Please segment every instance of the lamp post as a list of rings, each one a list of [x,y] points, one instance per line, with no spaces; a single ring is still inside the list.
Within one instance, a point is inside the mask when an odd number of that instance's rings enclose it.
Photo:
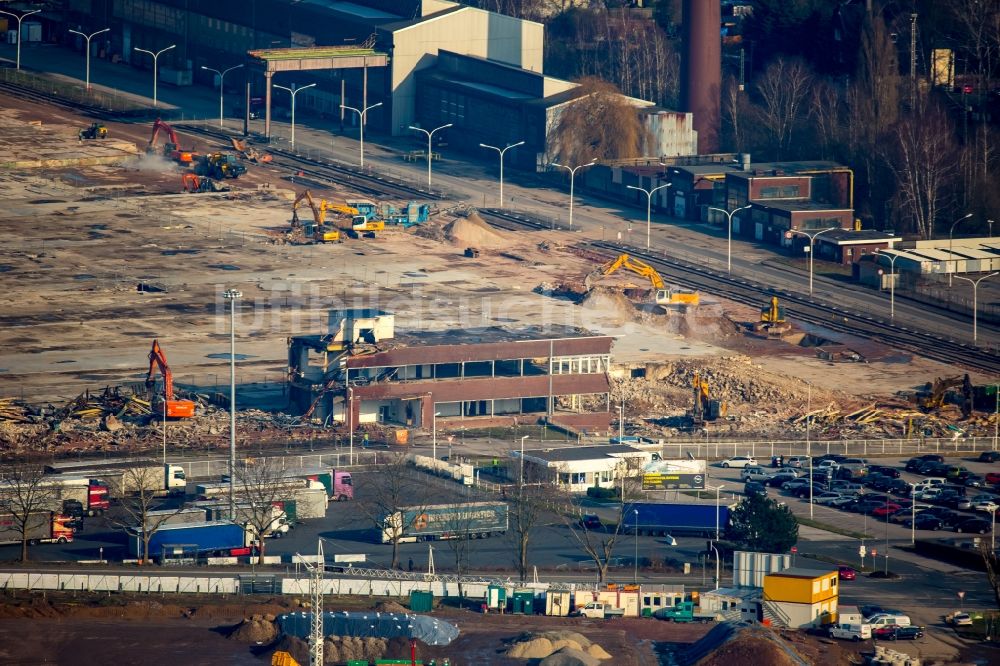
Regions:
[[[997,508],[995,508],[990,511],[991,519],[991,551],[995,551],[995,517]]]
[[[523,487],[524,479],[524,443],[526,439],[528,439],[531,435],[525,435],[520,438],[520,483]]]
[[[43,10],[37,9],[39,10],[32,10],[20,15],[5,11],[0,10],[0,14],[12,16],[17,20],[17,37],[16,60],[16,70],[20,70],[21,33],[21,21],[28,16],[39,12]]]
[[[885,257],[890,260],[891,271],[890,282],[890,304],[891,302],[890,311],[891,319],[894,320],[894,288],[896,279],[896,275],[894,265],[895,260],[899,258],[900,255],[893,255],[883,254],[880,252],[875,252],[880,256]]]
[[[709,544],[712,550],[715,554],[716,565],[715,586],[716,591],[719,589],[721,571],[720,573],[720,559],[719,552],[716,547],[714,541]]]
[[[341,104],[341,109],[353,111],[359,115],[360,145],[360,168],[364,169],[364,129],[366,121],[366,115],[369,110],[381,106],[383,102],[378,102],[378,103],[368,106],[363,109],[360,109]]]
[[[623,431],[624,425],[624,400],[623,398],[619,406],[619,444],[622,444],[624,435]]]
[[[219,124],[220,128],[223,127],[224,109],[224,76],[229,72],[243,67],[244,65],[240,64],[221,71],[216,69],[205,66],[201,66],[201,69],[213,72],[219,75],[220,79],[219,98]],[[294,114],[293,116],[293,128],[294,126]]]
[[[948,261],[952,261],[953,234],[955,227],[960,223],[968,218],[972,217],[973,213],[969,213],[954,221],[950,227],[949,234],[949,256]],[[952,287],[952,279],[953,269],[949,264],[949,287]]]
[[[709,210],[714,210],[722,213],[727,216],[727,272],[731,273],[731,258],[732,236],[732,226],[733,216],[740,211],[750,209],[750,205],[739,207],[730,212],[724,209],[715,207],[709,207]]]
[[[432,458],[437,462],[436,449],[436,418],[442,414],[439,412],[434,412],[432,419]]]
[[[807,403],[806,426],[806,434],[807,456],[809,460],[809,497],[810,519],[813,519],[814,513],[813,493],[814,489],[813,464],[813,459],[811,455],[811,440],[810,436],[811,416],[811,384],[807,383]]]
[[[432,130],[428,130],[410,125],[409,129],[425,133],[427,136],[428,147],[427,148],[427,179],[428,188],[430,189],[432,182],[432,161],[433,157],[432,146],[432,138],[434,133],[440,130],[447,128],[452,127],[454,123],[448,123]]]
[[[520,141],[513,144],[508,144],[505,148],[501,149],[491,145],[480,143],[480,147],[492,149],[497,151],[499,155],[500,167],[500,173],[499,182],[500,186],[499,191],[499,196],[500,208],[503,209],[504,203],[503,193],[504,175],[504,157],[507,150],[523,145],[526,141]]]
[[[577,170],[591,166],[597,163],[597,159],[595,158],[588,163],[582,164],[575,167],[571,167],[554,162],[550,164],[556,167],[567,169],[570,174],[570,179],[569,218],[569,229],[572,230],[573,226],[574,198],[574,188],[575,174]]]
[[[635,528],[634,537],[634,572],[633,583],[637,586],[638,553],[638,540],[639,532],[638,519],[639,513],[637,509],[633,509],[634,519],[634,530]]]
[[[242,297],[242,293],[234,289],[228,289],[223,293],[223,297],[230,302],[231,323],[230,330],[230,439],[229,474],[229,488],[230,518],[235,516],[234,478],[235,474],[235,443],[236,439],[235,412],[236,407],[235,386],[235,318],[236,300]]]
[[[349,436],[349,464],[353,466],[353,442],[354,436],[353,405],[353,387],[348,386],[348,402],[347,406],[349,419],[348,418]]]
[[[791,238],[793,234],[798,234],[806,236],[809,240],[809,291],[810,297],[813,293],[813,268],[814,246],[815,238],[823,233],[837,229],[837,227],[831,227],[813,233],[792,229],[787,230],[786,234],[786,238]]]
[[[648,190],[644,188],[630,185],[626,188],[640,191],[646,194],[647,198],[647,223],[646,246],[646,250],[650,249],[651,219],[651,200],[652,194],[661,189],[670,187],[673,183],[668,183]]]
[[[293,83],[291,87],[284,87],[273,83],[273,87],[288,91],[291,96],[291,136],[290,143],[293,150],[295,146],[295,115],[296,97],[297,93],[316,86],[317,84],[314,83],[298,88],[297,89]]]
[[[994,272],[976,279],[968,278],[961,276],[953,276],[958,279],[966,281],[973,285],[973,341],[974,345],[977,345],[977,323],[978,305],[977,296],[979,283],[986,279],[1000,274],[1000,272]]]
[[[133,47],[135,51],[146,53],[152,56],[154,61],[153,74],[153,103],[154,109],[158,104],[157,92],[158,74],[158,57],[165,52],[175,48],[177,44],[174,44],[155,52],[137,47]]]
[[[720,485],[715,488],[716,490],[716,519],[715,536],[715,540],[719,540],[720,530],[720,493],[722,488],[724,488],[724,485]]]
[[[91,90],[90,79],[90,57],[91,53],[90,42],[91,38],[99,34],[110,31],[110,28],[106,28],[87,35],[80,31],[69,29],[69,32],[82,36],[86,41],[86,90]]]

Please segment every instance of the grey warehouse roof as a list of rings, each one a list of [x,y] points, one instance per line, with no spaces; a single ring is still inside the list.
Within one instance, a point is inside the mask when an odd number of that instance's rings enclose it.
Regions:
[[[617,455],[644,454],[643,450],[626,445],[609,445],[579,446],[555,449],[541,449],[525,450],[524,454],[526,458],[531,457],[549,462],[567,462],[600,459]]]

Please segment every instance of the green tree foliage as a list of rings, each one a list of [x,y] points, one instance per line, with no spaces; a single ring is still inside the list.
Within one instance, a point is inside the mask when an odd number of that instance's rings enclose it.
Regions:
[[[631,105],[612,84],[594,77],[589,77],[580,81],[581,96],[562,111],[553,132],[558,151],[556,161],[565,164],[582,164],[596,158],[600,160],[628,158],[639,156],[648,134],[641,123],[637,108]]]
[[[742,501],[732,513],[730,530],[728,530],[729,540],[740,545],[743,549],[757,552],[786,553],[798,541],[798,524],[790,509],[769,498],[760,496],[749,496]]]

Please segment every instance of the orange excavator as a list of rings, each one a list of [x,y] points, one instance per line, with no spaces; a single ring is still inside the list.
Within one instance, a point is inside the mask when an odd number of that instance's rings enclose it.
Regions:
[[[167,134],[168,140],[164,145],[161,154],[184,165],[190,165],[197,159],[198,155],[194,151],[188,150],[182,150],[179,148],[178,137],[174,129],[168,124],[158,118],[154,121],[151,137],[146,149],[147,154],[157,154],[156,143],[161,131]]]
[[[154,374],[158,368],[164,379],[164,388],[163,397],[155,402],[165,399],[166,403],[165,408],[166,416],[172,418],[190,418],[194,416],[195,406],[193,401],[182,399],[178,399],[174,397],[172,372],[169,367],[165,356],[156,339],[154,339],[148,358],[150,363],[145,383],[148,389],[152,389],[155,383]],[[159,406],[154,406],[154,413],[163,413],[164,409],[163,404],[159,402]]]

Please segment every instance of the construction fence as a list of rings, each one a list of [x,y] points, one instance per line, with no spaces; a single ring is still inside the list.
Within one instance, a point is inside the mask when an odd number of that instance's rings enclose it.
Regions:
[[[812,441],[799,440],[787,441],[690,441],[680,442],[667,440],[662,442],[662,456],[669,459],[684,458],[689,453],[696,459],[723,459],[735,456],[750,456],[762,459],[777,456],[840,454],[855,457],[893,456],[908,457],[932,453],[947,456],[976,456],[985,451],[996,450],[998,443],[995,437],[975,437],[958,439],[937,438],[893,439],[828,440]]]

